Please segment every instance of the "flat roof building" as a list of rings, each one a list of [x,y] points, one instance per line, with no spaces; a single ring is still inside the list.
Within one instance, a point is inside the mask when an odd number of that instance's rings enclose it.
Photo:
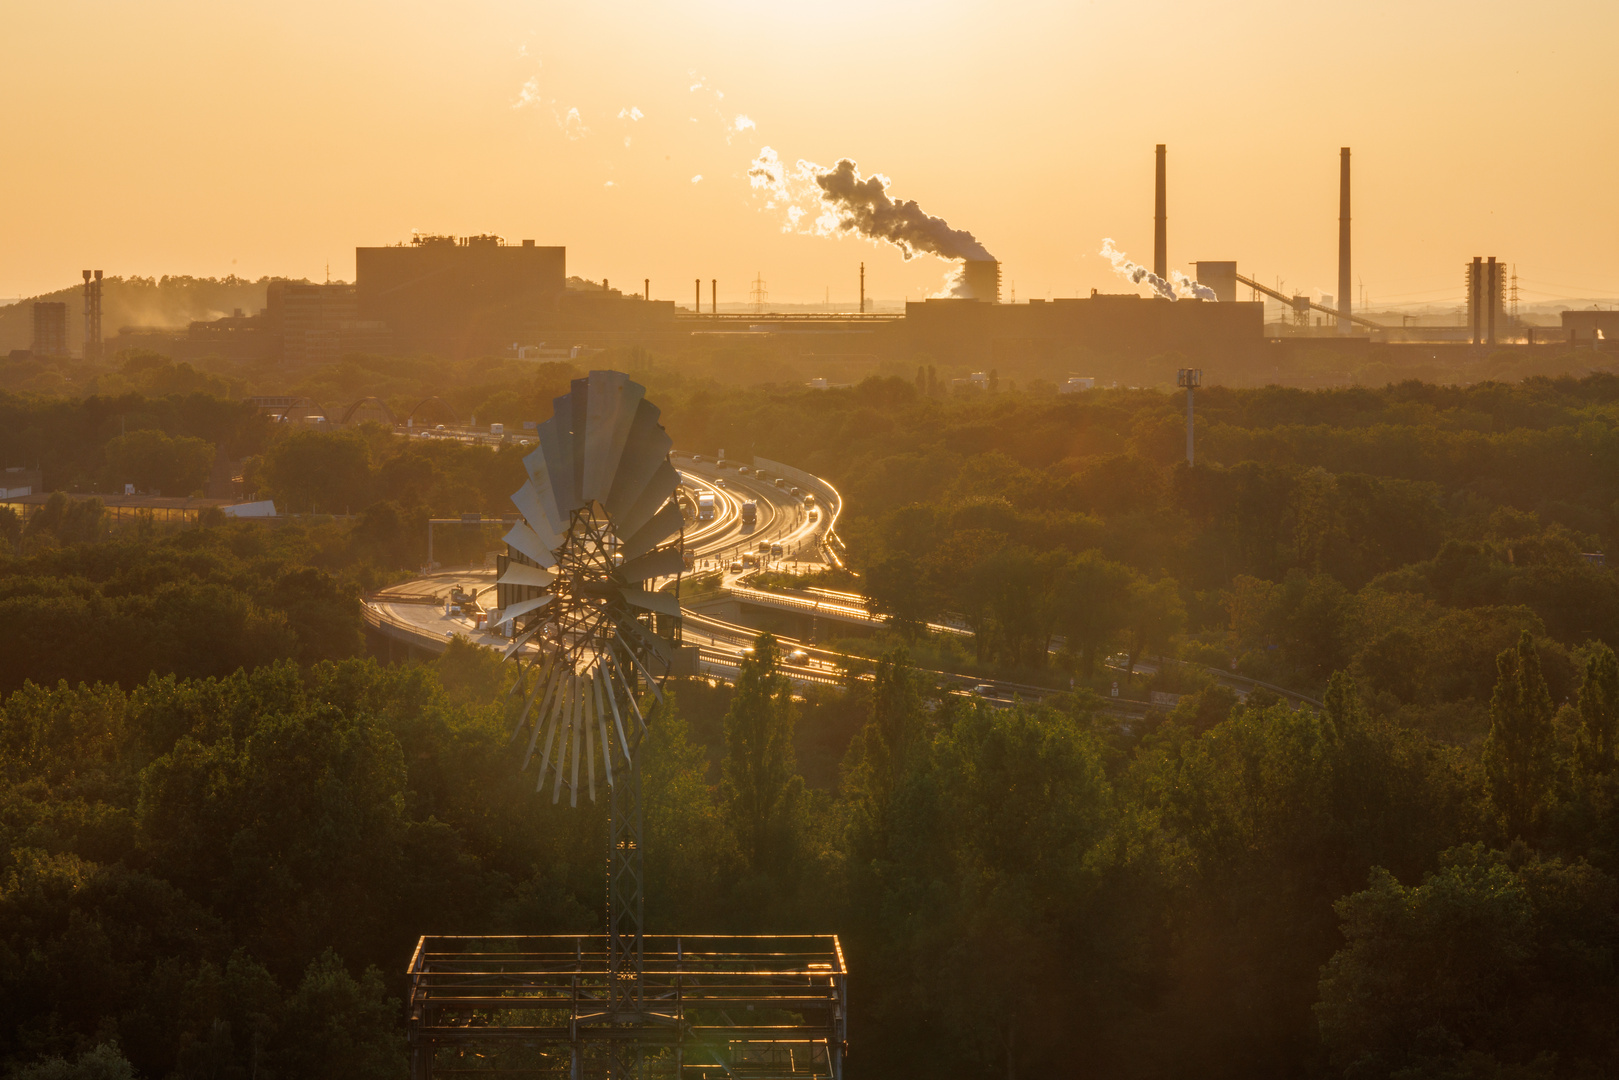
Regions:
[[[1249,302],[1173,301],[1130,294],[1094,294],[1090,297],[998,305],[969,300],[939,299],[908,303],[901,330],[911,351],[955,362],[988,362],[1004,349],[1021,356],[1059,359],[1078,347],[1096,356],[1141,359],[1172,351],[1207,359],[1248,355],[1263,345],[1263,304]]]
[[[66,302],[55,302],[35,301],[32,306],[33,332],[31,349],[35,356],[64,356],[68,355]]]
[[[386,325],[400,350],[427,351],[459,357],[500,351],[553,310],[565,288],[565,247],[539,247],[530,239],[518,246],[506,244],[500,237],[484,235],[471,237],[417,236],[408,245],[356,248],[356,295],[358,320]]]

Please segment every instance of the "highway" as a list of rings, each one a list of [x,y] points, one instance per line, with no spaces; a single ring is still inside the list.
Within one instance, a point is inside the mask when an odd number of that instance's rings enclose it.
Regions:
[[[800,474],[813,488],[817,510],[808,513],[803,497],[758,476],[691,455],[671,454],[679,473],[681,495],[695,508],[699,493],[715,494],[715,518],[689,525],[683,544],[694,556],[693,574],[719,573],[722,593],[745,602],[869,627],[885,621],[869,612],[862,594],[828,589],[766,590],[753,587],[747,579],[773,562],[788,571],[816,568],[837,558],[835,528],[842,496],[826,481]],[[451,611],[447,599],[453,585],[482,599],[494,584],[494,568],[471,568],[430,574],[384,590],[366,601],[365,618],[386,639],[432,653],[441,652],[450,638],[460,634],[481,645],[504,650],[510,641],[479,626],[475,617]],[[721,678],[735,679],[743,651],[758,632],[684,607],[682,619],[686,644],[699,646],[702,671]],[[1001,704],[1039,700],[1061,692],[1049,688],[950,672],[927,671],[937,688]],[[784,653],[791,657],[782,670],[799,685],[841,686],[845,679],[842,655],[789,638],[779,638]],[[1215,668],[1204,669],[1243,697],[1260,686],[1296,703],[1321,704],[1312,697]],[[1125,717],[1145,715],[1147,703],[1120,698],[1104,700],[1104,710]],[[933,632],[968,636],[971,630],[957,623],[929,623]],[[757,506],[756,522],[744,523],[741,506],[751,499]],[[1140,661],[1136,672],[1151,675],[1164,662]],[[773,561],[768,554],[770,544],[781,544],[782,556]],[[759,566],[740,566],[743,554],[750,554]],[[650,584],[655,590],[669,581],[663,578]]]
[[[716,513],[713,521],[696,523],[686,534],[685,545],[696,554],[695,572],[719,571],[727,584],[742,576],[742,569],[730,569],[746,553],[758,554],[758,544],[780,543],[783,553],[779,560],[764,559],[785,564],[820,562],[819,545],[833,511],[825,505],[829,493],[835,506],[840,502],[830,485],[820,485],[814,492],[818,506],[813,512],[807,509],[803,498],[790,495],[789,490],[727,466],[677,453],[673,457],[681,476],[681,488],[695,506],[697,495],[706,491],[715,495]],[[742,504],[751,500],[756,504],[757,519],[751,526],[742,522]]]
[[[814,481],[815,511],[809,512],[802,497],[757,476],[678,452],[671,456],[679,472],[681,493],[695,507],[698,493],[713,492],[717,509],[713,520],[689,524],[683,545],[694,554],[694,573],[720,573],[722,587],[731,587],[757,567],[733,568],[747,552],[755,563],[798,569],[821,564],[823,545],[841,507],[841,497],[829,483]],[[504,650],[510,639],[486,631],[473,616],[451,611],[447,599],[453,585],[483,600],[494,585],[495,570],[491,567],[440,571],[383,590],[366,601],[365,618],[385,639],[433,653],[441,652],[450,638],[460,634],[479,644]],[[735,678],[741,644],[730,631],[716,635],[701,651],[703,669],[721,677]],[[811,666],[790,673],[798,683],[841,684],[841,674],[834,676],[828,668]],[[750,500],[756,503],[757,519],[751,525],[743,522],[743,503]],[[689,625],[704,617],[687,609],[683,620]],[[768,554],[772,543],[781,544],[782,556],[774,560]],[[669,579],[652,581],[653,590],[662,587]],[[750,642],[757,631],[743,631]]]

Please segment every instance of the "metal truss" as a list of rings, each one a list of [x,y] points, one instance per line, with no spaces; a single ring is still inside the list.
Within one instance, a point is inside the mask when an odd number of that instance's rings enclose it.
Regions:
[[[842,1080],[846,1048],[847,972],[836,936],[770,937],[646,936],[636,1016],[618,1010],[621,997],[609,939],[597,936],[422,937],[409,966],[411,1080],[456,1076],[533,1076],[586,1080],[633,1075],[658,1080]]]

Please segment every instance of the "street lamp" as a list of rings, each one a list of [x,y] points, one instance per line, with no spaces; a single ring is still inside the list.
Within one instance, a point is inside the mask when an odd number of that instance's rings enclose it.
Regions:
[[[1189,467],[1194,464],[1194,431],[1193,422],[1194,406],[1193,401],[1195,388],[1201,385],[1202,369],[1184,369],[1178,369],[1177,386],[1186,388],[1186,461]]]

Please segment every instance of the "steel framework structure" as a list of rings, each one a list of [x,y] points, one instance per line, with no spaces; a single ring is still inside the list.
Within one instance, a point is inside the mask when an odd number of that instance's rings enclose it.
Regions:
[[[836,936],[766,937],[646,936],[639,1022],[628,1022],[613,1010],[617,994],[609,942],[597,936],[424,936],[409,963],[411,1080],[456,1076],[538,1076],[582,1080],[619,1075],[630,1060],[640,1075],[675,1080],[842,1080],[846,1039],[847,972]]]

